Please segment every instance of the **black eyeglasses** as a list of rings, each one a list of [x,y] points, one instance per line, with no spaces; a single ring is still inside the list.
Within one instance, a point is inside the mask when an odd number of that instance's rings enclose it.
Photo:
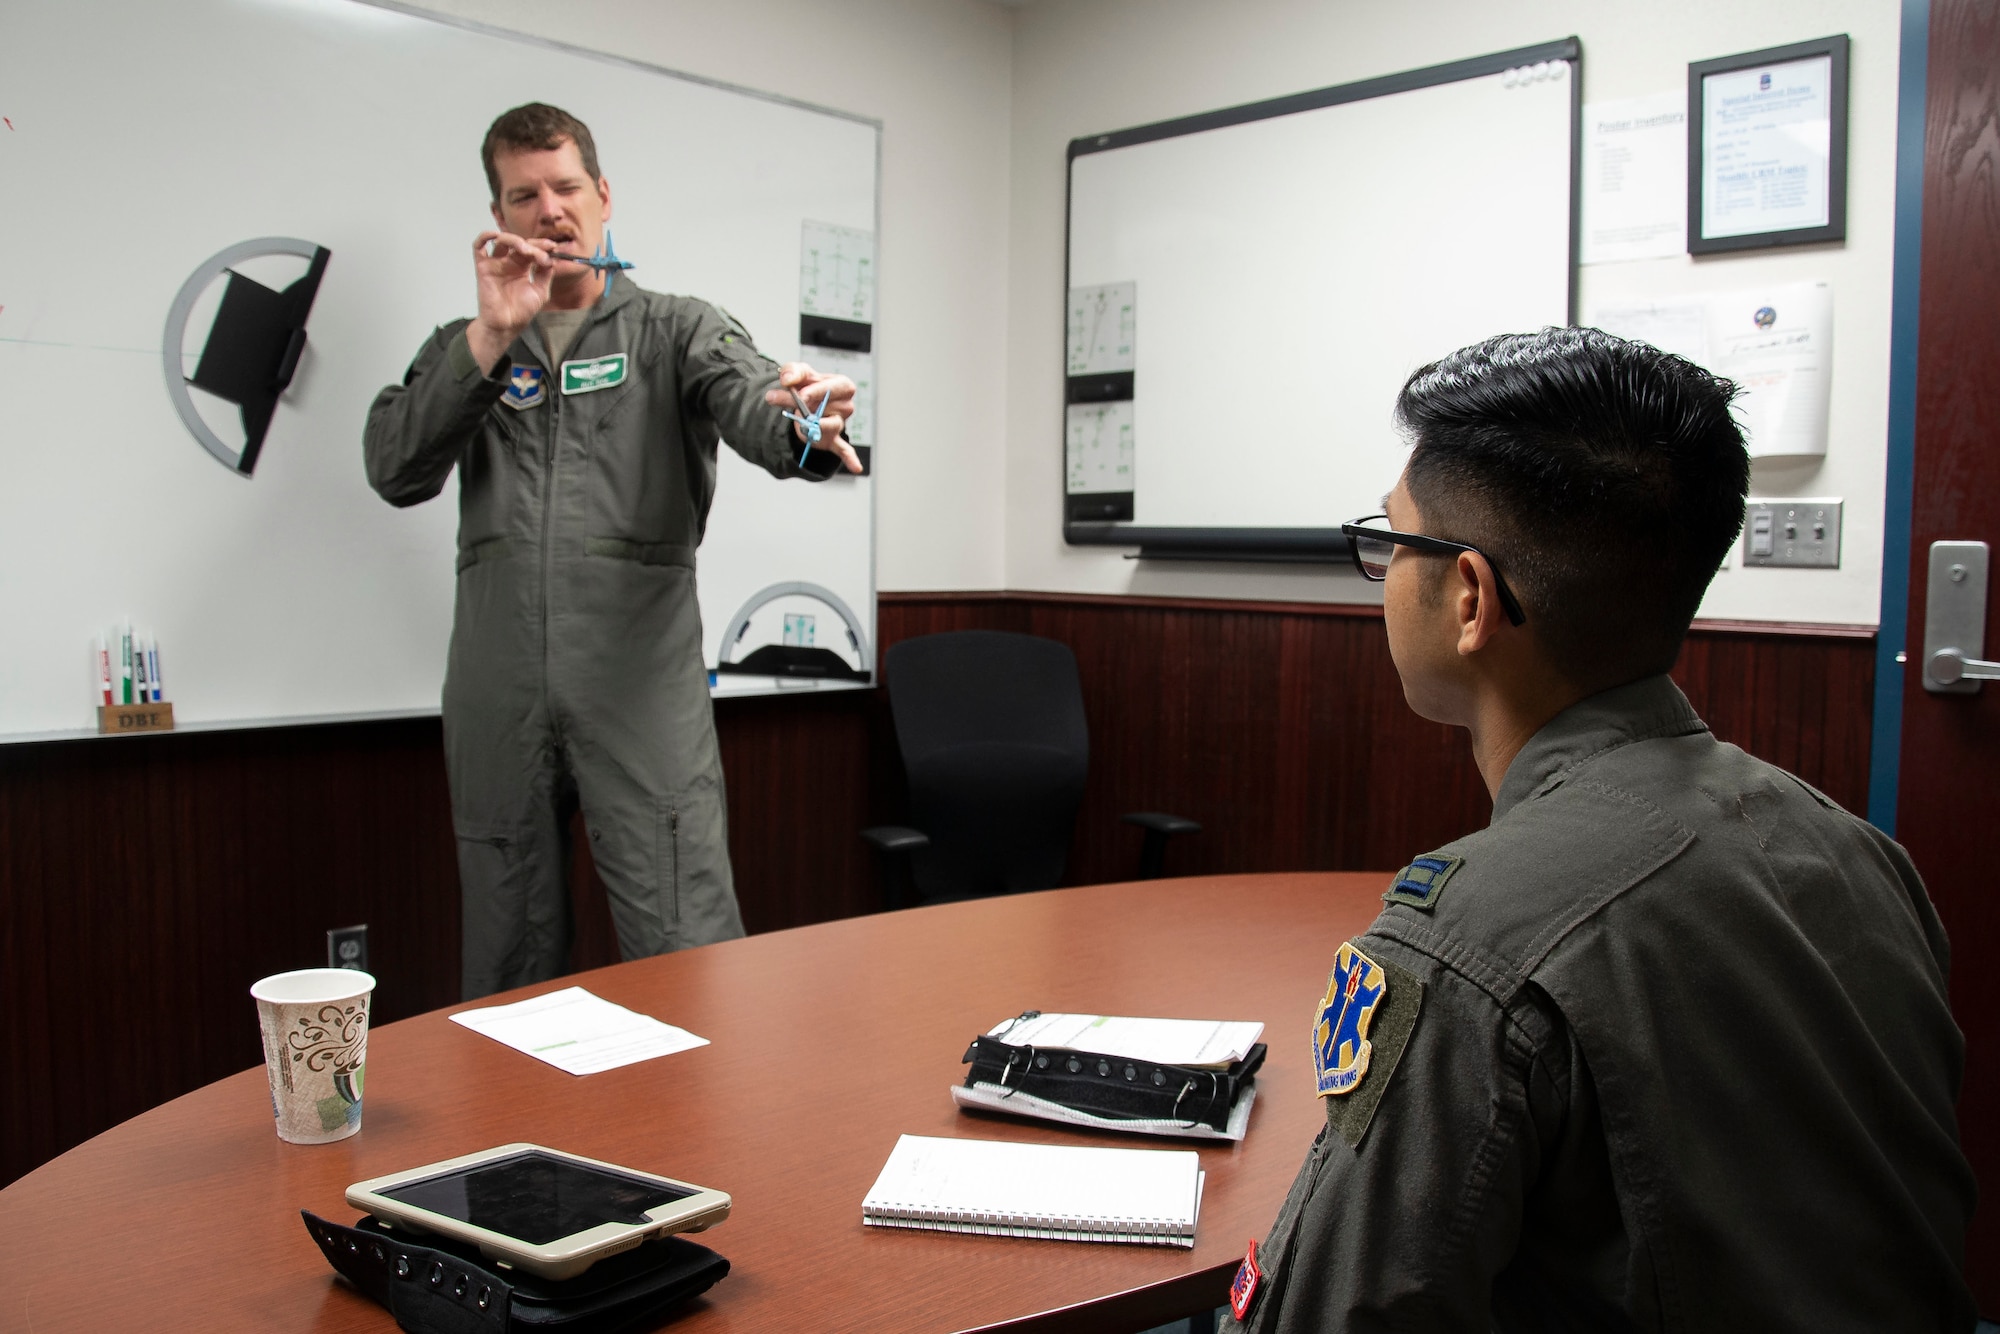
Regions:
[[[1399,532],[1386,527],[1388,515],[1378,514],[1343,524],[1341,530],[1350,540],[1354,564],[1364,578],[1377,583],[1385,580],[1394,548],[1399,545],[1433,554],[1455,555],[1470,552],[1481,555],[1492,569],[1499,601],[1511,624],[1519,626],[1525,622],[1524,613],[1490,555],[1473,546],[1424,535]]]

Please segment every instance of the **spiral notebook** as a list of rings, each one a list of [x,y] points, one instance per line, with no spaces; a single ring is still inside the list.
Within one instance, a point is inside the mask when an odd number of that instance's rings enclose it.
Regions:
[[[1193,1247],[1204,1178],[1197,1152],[1041,1145],[999,1141],[902,1135],[862,1205],[865,1225],[1070,1240]]]

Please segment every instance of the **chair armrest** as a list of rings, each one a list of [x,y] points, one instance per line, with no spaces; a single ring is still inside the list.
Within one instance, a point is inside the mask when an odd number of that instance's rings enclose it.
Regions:
[[[1122,821],[1162,835],[1188,834],[1201,832],[1202,826],[1193,820],[1169,814],[1153,812],[1133,812],[1121,816]]]
[[[859,833],[862,838],[884,854],[904,853],[931,845],[928,836],[912,828],[893,826],[880,826],[864,829]]]

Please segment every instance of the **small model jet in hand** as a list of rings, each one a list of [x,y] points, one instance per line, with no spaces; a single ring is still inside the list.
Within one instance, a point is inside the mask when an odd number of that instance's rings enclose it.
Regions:
[[[582,264],[604,274],[607,292],[616,271],[633,269],[635,265],[617,256],[610,231],[606,229],[603,240],[595,254],[589,257],[559,252],[551,253],[551,259]]]
[[[812,410],[808,416],[805,403],[795,390],[790,391],[799,411],[795,413],[788,411],[781,415],[800,424],[807,438],[807,445],[801,455],[800,466],[803,467],[810,450],[820,443],[822,436],[821,419],[831,398],[832,387],[829,383],[817,409]]]

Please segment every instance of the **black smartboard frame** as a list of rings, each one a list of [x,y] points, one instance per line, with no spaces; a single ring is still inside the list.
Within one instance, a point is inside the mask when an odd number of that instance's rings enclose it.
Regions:
[[[1581,232],[1582,44],[1575,35],[1558,40],[1071,140],[1065,161],[1064,310],[1067,315],[1075,163],[1081,156],[1500,73],[1524,66],[1557,61],[1570,63],[1570,188],[1567,320],[1573,325],[1577,318],[1578,258]],[[1338,528],[1217,528],[1147,527],[1089,516],[1092,509],[1131,512],[1132,494],[1116,495],[1069,495],[1065,444],[1057,469],[1063,496],[1063,532],[1066,545],[1138,547],[1138,559],[1344,564],[1350,560],[1351,544]],[[1067,406],[1075,399],[1066,391],[1061,439],[1067,440]]]

